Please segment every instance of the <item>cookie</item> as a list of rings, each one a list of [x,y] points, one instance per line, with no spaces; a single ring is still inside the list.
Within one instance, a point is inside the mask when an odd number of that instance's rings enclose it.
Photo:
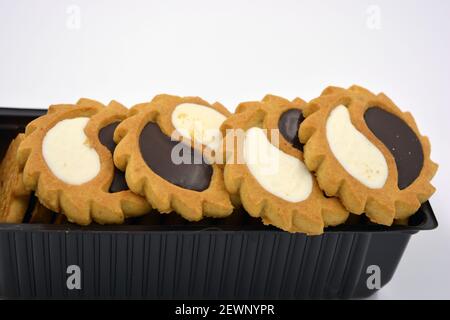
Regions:
[[[303,119],[302,109],[305,104],[301,99],[297,99],[292,102],[280,97],[268,95],[260,102],[250,102],[242,103],[238,106],[235,114],[227,119],[222,126],[222,130],[225,137],[223,141],[226,162],[224,170],[225,185],[230,194],[239,199],[245,209],[251,216],[261,218],[264,224],[270,224],[289,232],[299,232],[311,235],[317,235],[323,233],[324,227],[337,225],[346,221],[348,214],[336,198],[326,198],[318,186],[313,176],[304,165],[303,160],[302,146],[298,138],[298,128]]]
[[[26,213],[30,197],[30,191],[26,189],[23,183],[22,174],[19,168],[19,164],[16,159],[17,151],[24,138],[24,134],[19,134],[11,143],[0,165],[0,223],[21,223]]]
[[[305,106],[303,114],[306,118],[300,126],[299,135],[300,141],[305,144],[304,149],[305,162],[309,169],[315,172],[319,184],[328,196],[337,196],[348,210],[356,214],[365,213],[372,222],[390,226],[394,220],[404,220],[417,211],[422,203],[429,199],[436,189],[429,183],[437,169],[437,165],[430,160],[430,144],[427,138],[421,135],[411,114],[402,112],[384,93],[376,95],[361,87],[354,86],[347,90],[335,87],[327,88],[319,98],[313,100]]]
[[[128,111],[125,107],[114,101],[106,107],[97,101],[82,99],[75,105],[61,105],[51,106],[47,114],[31,122],[26,128],[25,137],[20,146],[17,154],[19,163],[23,169],[23,183],[29,190],[33,190],[41,203],[52,211],[66,215],[68,221],[82,225],[87,225],[94,221],[101,224],[123,223],[126,217],[142,215],[150,211],[150,207],[144,199],[128,190],[125,181],[115,169],[112,154],[114,148],[113,133],[115,126],[126,117]]]
[[[161,213],[167,213],[175,211],[188,220],[193,221],[201,220],[204,216],[213,217],[225,217],[232,213],[233,207],[224,186],[222,169],[214,161],[214,148],[221,144],[220,139],[214,132],[220,133],[219,127],[230,113],[219,103],[211,104],[197,97],[179,97],[167,95],[158,95],[149,103],[137,105],[130,110],[129,118],[121,123],[115,131],[114,140],[118,143],[114,155],[114,160],[117,167],[126,173],[126,180],[131,190],[136,193],[145,197],[150,204]]]

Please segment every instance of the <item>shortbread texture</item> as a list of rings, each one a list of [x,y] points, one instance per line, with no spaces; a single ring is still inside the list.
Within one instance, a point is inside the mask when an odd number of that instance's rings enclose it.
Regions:
[[[372,222],[389,226],[396,220],[406,219],[416,212],[423,202],[427,201],[435,191],[434,187],[429,183],[437,171],[437,166],[430,158],[431,147],[428,138],[421,135],[411,113],[403,112],[383,93],[376,95],[359,86],[354,86],[348,89],[330,87],[324,90],[321,96],[313,100],[305,106],[303,114],[306,118],[300,127],[299,134],[300,141],[305,144],[304,149],[305,163],[311,171],[315,172],[320,188],[329,196],[337,196],[350,212],[357,214],[365,213]],[[361,174],[350,174],[344,166],[352,161],[337,159],[327,135],[327,122],[332,112],[341,106],[345,106],[349,113],[352,125],[374,146],[382,153],[388,168],[388,175],[378,181],[374,179],[369,180],[361,178]],[[423,154],[423,166],[417,178],[406,188],[400,189],[398,185],[398,172],[395,159],[388,148],[377,137],[369,128],[364,118],[367,110],[374,107],[379,108],[395,116],[406,124],[415,134],[422,148]],[[359,153],[366,150],[355,150],[359,144],[349,142],[348,149],[353,155],[347,159],[357,159]],[[377,174],[382,174],[383,166],[379,164]],[[371,163],[372,167],[376,169],[376,165]]]
[[[21,223],[25,215],[29,202],[31,192],[27,189],[23,183],[22,174],[17,161],[17,151],[24,138],[24,134],[19,134],[11,143],[0,165],[0,223]]]
[[[264,224],[271,225],[292,233],[305,233],[309,235],[321,235],[324,231],[324,227],[338,225],[344,223],[348,217],[348,213],[336,198],[325,198],[311,174],[304,172],[299,164],[294,164],[292,168],[297,167],[300,173],[287,177],[282,173],[279,180],[275,182],[281,185],[285,184],[288,189],[294,183],[285,179],[301,178],[306,179],[297,186],[305,189],[305,193],[295,197],[285,197],[282,193],[272,192],[277,189],[269,187],[253,173],[246,162],[239,161],[244,143],[230,143],[233,139],[225,136],[223,146],[223,155],[225,159],[224,177],[226,187],[232,196],[233,201],[237,204],[241,204],[251,216],[261,218]],[[302,110],[305,102],[300,99],[296,99],[292,102],[280,97],[268,95],[262,101],[248,102],[241,103],[237,108],[235,114],[228,118],[222,126],[223,134],[235,134],[237,129],[247,132],[256,128],[266,130],[269,139],[271,130],[278,130],[279,120],[283,113],[293,109]],[[294,160],[303,161],[302,152],[287,141],[279,134],[278,151],[284,153],[283,158],[287,157]],[[312,182],[312,187],[309,187],[309,178]],[[302,200],[295,202],[295,198]]]
[[[130,191],[112,193],[108,191],[114,175],[114,166],[111,152],[99,142],[99,130],[111,123],[122,120],[126,117],[127,109],[117,102],[112,101],[107,107],[96,101],[88,99],[80,99],[76,105],[51,105],[47,114],[31,122],[26,128],[25,137],[20,145],[17,155],[17,159],[23,172],[23,182],[27,189],[34,191],[41,204],[55,212],[64,214],[70,222],[82,225],[88,225],[94,221],[100,224],[119,224],[124,222],[125,218],[142,215],[152,210],[147,202],[142,198]],[[51,171],[43,155],[43,142],[48,132],[62,121],[89,117],[89,121],[84,129],[86,137],[85,145],[90,149],[95,150],[100,160],[100,169],[97,175],[88,181],[80,184],[72,184],[61,180]],[[72,170],[76,170],[76,164],[74,166]]]
[[[117,145],[114,155],[114,161],[117,167],[125,172],[127,184],[132,191],[146,198],[150,205],[161,213],[176,212],[189,221],[198,221],[205,217],[225,217],[231,214],[233,210],[229,195],[224,186],[223,173],[219,165],[212,163],[213,173],[208,187],[202,191],[191,190],[174,184],[155,173],[145,162],[140,150],[139,140],[144,127],[150,123],[155,123],[167,137],[176,137],[176,130],[172,121],[172,115],[177,106],[181,104],[196,104],[211,108],[227,117],[229,113],[225,107],[218,103],[211,104],[198,97],[181,97],[162,94],[157,96],[149,103],[144,103],[137,105],[131,109],[126,120],[117,127],[114,137]],[[191,146],[200,152],[214,153],[207,146],[201,145],[191,140]],[[182,135],[178,134],[178,139],[182,139]],[[159,150],[153,150],[157,154]]]

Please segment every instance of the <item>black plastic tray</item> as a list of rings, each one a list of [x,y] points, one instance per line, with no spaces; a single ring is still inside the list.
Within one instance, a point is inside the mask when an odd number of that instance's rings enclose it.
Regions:
[[[355,224],[329,228],[320,236],[310,237],[300,234],[290,234],[264,225],[242,212],[236,212],[233,217],[221,220],[207,219],[198,223],[187,223],[170,215],[155,222],[151,218],[145,223],[145,218],[131,220],[120,226],[104,226],[94,225],[83,227],[69,224],[59,225],[27,224],[0,224],[0,297],[9,298],[123,298],[236,299],[361,298],[370,296],[378,290],[366,285],[373,280],[373,266],[380,271],[381,287],[390,281],[412,235],[420,231],[435,229],[438,224],[431,207],[427,201],[410,220],[408,226],[385,227],[371,224],[364,220]],[[0,108],[0,160],[9,143],[32,119],[43,114],[45,110]],[[72,265],[79,266],[81,271],[81,289],[68,290],[67,285],[67,268]]]

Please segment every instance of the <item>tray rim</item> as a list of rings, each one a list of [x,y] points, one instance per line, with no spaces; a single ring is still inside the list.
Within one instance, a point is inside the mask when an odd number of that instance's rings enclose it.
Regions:
[[[195,233],[200,232],[216,232],[220,233],[251,232],[267,232],[283,234],[302,235],[302,233],[289,233],[271,226],[255,225],[245,225],[242,227],[235,225],[213,225],[209,226],[205,225],[139,225],[92,225],[86,226],[72,225],[36,224],[22,223],[20,224],[0,224],[0,232],[10,231],[39,232],[60,232],[93,233],[111,233],[115,234],[126,233],[137,233],[162,232],[169,233],[173,232],[180,233],[191,232]],[[379,225],[343,225],[325,228],[323,235],[345,233],[364,234],[383,233],[387,234],[400,233],[416,233],[422,231],[428,231],[436,229],[439,225],[432,209],[431,205],[427,200],[418,212],[422,211],[425,216],[424,222],[416,226],[409,226],[395,225],[390,227]]]

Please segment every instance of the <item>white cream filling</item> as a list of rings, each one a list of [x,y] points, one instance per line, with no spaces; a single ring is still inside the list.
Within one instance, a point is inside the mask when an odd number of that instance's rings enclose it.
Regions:
[[[270,143],[265,133],[261,128],[254,127],[246,131],[244,146],[244,160],[251,173],[263,188],[272,194],[286,201],[294,203],[303,201],[308,198],[312,191],[313,181],[312,176],[304,164],[300,160],[285,153]]]
[[[366,186],[373,189],[378,189],[383,187],[388,177],[388,165],[381,151],[373,144],[360,132],[355,128],[351,121],[348,109],[344,105],[340,105],[331,111],[326,123],[326,134],[328,142],[332,152],[336,158],[349,174]]]
[[[223,114],[209,107],[191,103],[182,103],[176,107],[172,114],[172,123],[175,128],[182,136],[199,144],[203,144],[213,150],[217,150],[220,145],[222,137],[220,131],[220,127],[226,118]]]
[[[78,117],[78,118],[62,120],[49,130],[43,139],[42,152],[45,161],[50,170],[57,178],[66,183],[72,185],[80,185],[93,179],[99,174],[101,165],[99,155],[88,143],[87,137],[84,132],[85,128],[90,119],[86,117]]]

